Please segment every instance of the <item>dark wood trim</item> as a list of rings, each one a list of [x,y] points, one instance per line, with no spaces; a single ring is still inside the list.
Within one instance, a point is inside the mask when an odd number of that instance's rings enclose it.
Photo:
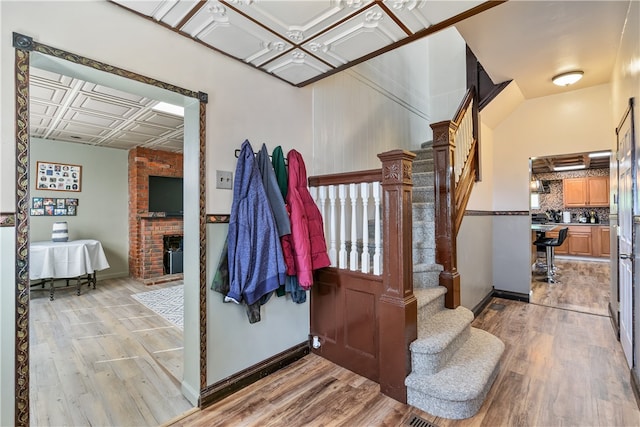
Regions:
[[[436,262],[444,267],[439,277],[439,284],[447,288],[445,296],[445,307],[450,308],[455,308],[460,305],[460,276],[457,270],[457,255],[455,221],[456,216],[454,162],[454,137],[457,126],[451,121],[443,121],[431,125],[434,139],[433,147],[434,169],[435,203],[435,230]]]
[[[417,338],[417,302],[413,289],[412,237],[412,164],[415,154],[404,150],[395,150],[377,155],[382,163],[383,219],[383,283],[379,311],[379,376],[380,392],[406,404],[407,398],[406,388],[404,381],[411,371],[411,354],[408,346]]]
[[[506,2],[508,0],[501,0],[495,1],[487,1],[457,15],[415,33],[411,36],[394,43],[350,62],[327,72],[321,75],[307,80],[296,85],[298,87],[303,87],[344,70],[395,49],[437,32],[454,25],[459,22],[483,12]]]
[[[640,379],[638,378],[636,373],[634,369],[630,369],[630,384],[633,391],[637,406],[640,408]]]
[[[617,340],[620,341],[619,317],[619,313],[615,312],[611,304],[611,302],[610,301],[608,305],[609,317]]]
[[[504,82],[494,85],[492,89],[489,92],[483,99],[478,102],[478,106],[479,112],[485,107],[503,91],[513,80],[509,80]]]
[[[16,198],[15,233],[16,238],[15,247],[16,264],[15,271],[15,347],[14,351],[15,385],[15,412],[14,417],[15,425],[20,427],[29,425],[30,410],[29,405],[30,382],[29,367],[29,289],[28,265],[29,257],[29,153],[30,146],[29,127],[29,92],[30,52],[16,47],[15,52],[15,146],[16,160],[15,184]]]
[[[20,35],[22,39],[30,40],[29,51],[15,48],[15,99],[16,103],[15,124],[16,150],[16,211],[15,215],[16,237],[16,316],[15,331],[16,335],[15,350],[15,426],[29,426],[29,298],[28,273],[28,253],[29,239],[28,235],[29,207],[28,193],[29,125],[29,52],[33,51],[79,64],[153,86],[162,88],[200,101],[200,113],[199,117],[200,129],[199,147],[200,163],[200,209],[199,213],[200,271],[200,295],[199,308],[201,341],[200,346],[200,382],[202,386],[206,385],[206,296],[208,289],[206,281],[206,226],[204,214],[206,193],[204,188],[206,176],[205,162],[206,136],[206,112],[205,108],[207,97],[205,93],[192,91],[66,51],[39,43],[26,36]]]
[[[493,289],[471,310],[476,318],[489,304],[494,296],[495,293]]]
[[[312,336],[317,336],[321,344],[320,348],[312,348],[312,352],[379,384],[380,358],[379,301],[382,293],[383,281],[381,276],[332,267],[327,267],[314,272],[314,283],[310,295],[310,332]]]
[[[230,219],[230,214],[207,214],[206,217],[206,223],[209,224],[229,223]]]
[[[15,213],[0,212],[0,227],[15,227],[16,221],[16,217]]]
[[[199,292],[200,346],[199,353],[200,388],[201,390],[205,388],[207,384],[207,300],[209,286],[207,286],[207,251],[206,190],[206,110],[208,98],[204,93],[198,92],[200,101],[199,106],[199,206],[199,211],[198,215],[199,225]]]
[[[206,387],[201,391],[199,405],[202,408],[209,406],[254,383],[259,380],[300,359],[309,353],[309,342],[303,342],[246,369]]]
[[[369,170],[332,174],[312,176],[308,178],[308,182],[309,186],[314,187],[332,185],[356,183],[379,182],[382,180],[382,169],[373,169]]]
[[[493,293],[494,297],[506,299],[519,301],[528,303],[530,302],[530,298],[529,294],[509,291],[505,290],[499,290],[494,288]]]
[[[503,90],[507,87],[511,80],[495,84],[468,45],[466,46],[466,70],[467,88],[473,88],[476,95],[478,111],[481,111],[487,105]],[[477,132],[473,135],[477,137]]]
[[[493,211],[471,210],[466,210],[464,214],[466,216],[526,216],[530,215],[530,211]]]

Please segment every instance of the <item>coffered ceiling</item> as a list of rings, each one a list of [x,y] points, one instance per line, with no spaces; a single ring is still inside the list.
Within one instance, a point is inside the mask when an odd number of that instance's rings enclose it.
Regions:
[[[589,157],[589,153],[578,153],[576,154],[571,154],[548,157],[540,157],[532,159],[532,173],[535,174],[554,172],[554,167],[563,167],[584,166],[584,169],[609,169],[610,165],[610,156],[593,157]]]
[[[153,110],[158,101],[56,73],[32,67],[30,71],[30,136],[38,138],[79,143],[127,150],[139,146],[165,151],[182,152],[184,127],[182,117]]]
[[[457,1],[429,0],[315,0],[297,1],[269,0],[146,0],[113,0],[111,1],[215,50],[223,53],[297,86],[303,86],[312,82],[433,32],[501,3],[478,0]]]

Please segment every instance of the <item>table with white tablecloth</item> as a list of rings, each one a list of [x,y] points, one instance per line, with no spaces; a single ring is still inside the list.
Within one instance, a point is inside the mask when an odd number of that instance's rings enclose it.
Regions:
[[[31,287],[40,285],[43,289],[48,282],[49,284],[50,299],[54,300],[54,281],[59,280],[65,280],[68,287],[70,280],[75,280],[77,293],[79,295],[83,284],[93,285],[94,290],[97,282],[96,272],[110,267],[100,241],[91,239],[84,239],[64,242],[42,241],[30,243],[29,268],[29,277],[32,282]]]

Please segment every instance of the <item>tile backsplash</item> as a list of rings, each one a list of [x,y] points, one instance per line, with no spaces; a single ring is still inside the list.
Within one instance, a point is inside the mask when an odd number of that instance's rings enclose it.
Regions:
[[[533,180],[547,181],[549,191],[544,193],[539,193],[540,203],[540,209],[531,209],[531,213],[542,213],[548,210],[554,210],[569,211],[571,214],[571,222],[578,222],[578,216],[586,212],[595,211],[600,223],[608,223],[609,219],[609,207],[593,208],[565,208],[563,204],[563,187],[562,180],[566,178],[575,178],[589,176],[609,176],[609,169],[591,169],[589,170],[548,173],[536,174],[532,176]]]

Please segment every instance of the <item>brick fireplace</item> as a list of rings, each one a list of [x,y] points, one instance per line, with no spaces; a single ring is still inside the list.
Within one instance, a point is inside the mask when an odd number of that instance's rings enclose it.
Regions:
[[[143,148],[138,147],[129,151],[129,244],[129,270],[131,277],[144,280],[161,277],[165,274],[164,258],[165,252],[165,236],[183,236],[183,217],[167,217],[161,214],[147,212],[149,199],[148,176],[183,177],[183,155],[179,153],[168,152]]]

